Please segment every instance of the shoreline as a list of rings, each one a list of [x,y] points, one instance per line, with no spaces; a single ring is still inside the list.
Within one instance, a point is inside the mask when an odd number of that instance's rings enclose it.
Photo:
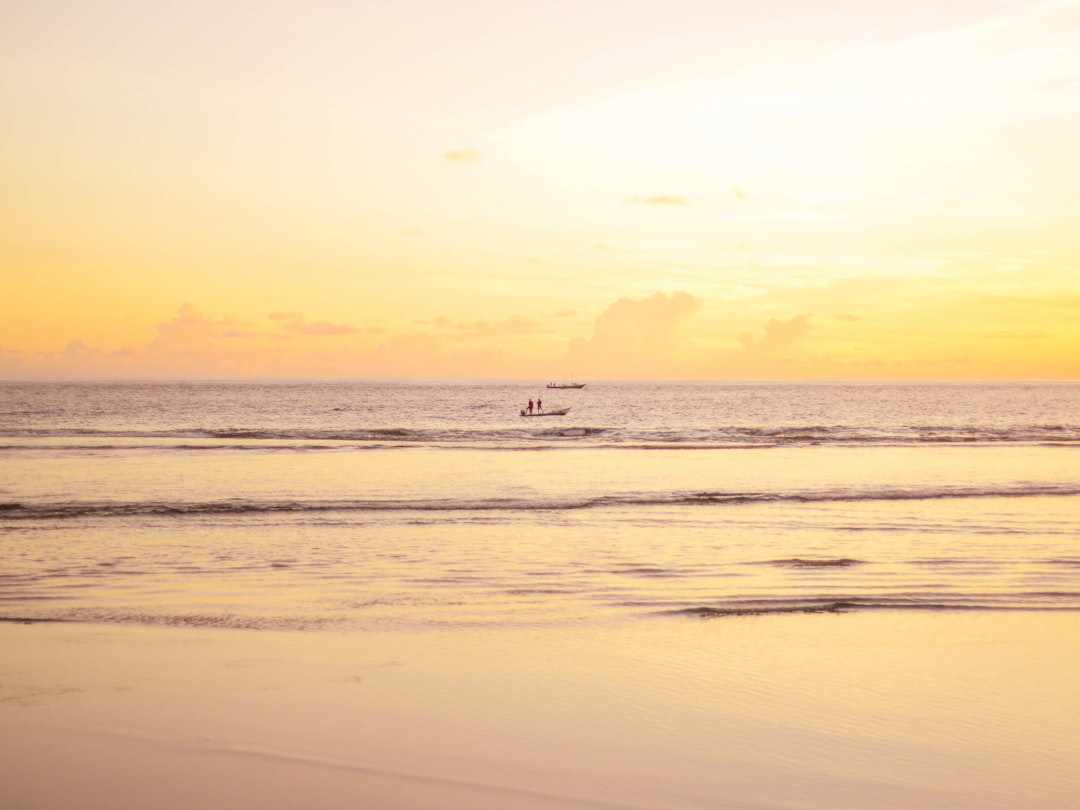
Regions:
[[[257,631],[45,623],[0,623],[0,763],[0,804],[20,808],[340,807],[671,808],[1017,808],[1066,809],[1080,790],[1078,720],[1080,690],[1071,674],[1080,669],[1080,614],[902,613],[665,619],[576,626],[346,633]]]

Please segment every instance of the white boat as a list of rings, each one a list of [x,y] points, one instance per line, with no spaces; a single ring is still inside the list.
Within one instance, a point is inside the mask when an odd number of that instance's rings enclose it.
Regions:
[[[545,386],[549,389],[581,389],[585,387],[586,383],[567,382],[559,383],[552,382]]]
[[[519,412],[522,417],[551,416],[562,416],[567,414],[571,407],[568,406],[563,408],[541,411],[537,410],[530,413],[527,409],[523,409]]]

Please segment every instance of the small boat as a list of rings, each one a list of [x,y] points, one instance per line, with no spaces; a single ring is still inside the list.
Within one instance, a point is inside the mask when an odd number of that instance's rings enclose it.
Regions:
[[[559,383],[552,382],[545,386],[549,389],[581,389],[585,387],[586,383],[567,382]]]
[[[536,411],[529,413],[526,409],[522,409],[519,414],[523,417],[550,416],[562,416],[567,414],[570,409],[569,405],[568,407],[544,411]]]

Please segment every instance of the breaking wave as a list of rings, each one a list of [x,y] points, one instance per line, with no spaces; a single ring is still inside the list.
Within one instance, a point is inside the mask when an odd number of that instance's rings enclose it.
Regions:
[[[916,601],[884,598],[836,599],[823,598],[792,602],[783,599],[752,604],[739,604],[709,606],[705,605],[675,608],[658,611],[656,615],[709,619],[736,617],[794,614],[840,614],[871,611],[1077,611],[1076,594],[1030,594],[1028,596],[1054,598],[1070,597],[1067,602],[1038,604],[1023,601],[1003,602],[1000,597],[990,596],[983,598],[975,595],[960,599],[941,598]]]
[[[209,501],[140,501],[136,502],[82,501],[36,503],[0,502],[0,521],[146,516],[250,515],[255,513],[398,512],[551,511],[668,506],[729,506],[776,503],[826,503],[941,500],[953,499],[1059,497],[1080,495],[1080,487],[1066,484],[1032,484],[1026,485],[982,487],[943,486],[920,488],[881,488],[761,492],[727,491],[610,494],[581,497],[503,498],[415,499],[296,500],[250,499],[234,498]],[[800,567],[857,565],[857,560],[818,560],[794,558],[771,561],[773,565]]]
[[[1080,446],[1080,425],[1030,425],[1006,428],[951,426],[884,428],[812,425],[768,428],[749,426],[671,429],[654,427],[568,425],[540,427],[394,427],[351,429],[182,428],[157,430],[117,430],[49,428],[0,429],[0,436],[12,439],[51,439],[50,448],[83,449],[120,449],[101,445],[59,444],[62,439],[147,441],[164,440],[171,449],[312,450],[334,445],[355,446],[405,447],[420,445],[483,447],[493,449],[523,449],[539,445],[655,449],[721,449],[809,445],[861,446],[883,445],[1043,444],[1066,446]],[[8,443],[0,446],[4,452],[39,448],[26,444]],[[193,447],[192,440],[212,443]]]
[[[162,613],[134,610],[99,608],[69,608],[42,615],[0,615],[0,622],[20,624],[76,623],[111,624],[220,629],[309,631],[331,629],[347,623],[343,617],[319,615],[304,616],[298,615],[264,615],[202,612]]]
[[[789,558],[785,559],[768,560],[765,564],[786,568],[835,568],[856,566],[862,564],[861,560],[846,558],[828,558],[824,559],[808,558]]]

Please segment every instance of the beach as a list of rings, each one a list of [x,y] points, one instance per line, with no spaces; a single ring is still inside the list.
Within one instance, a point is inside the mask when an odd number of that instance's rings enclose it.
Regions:
[[[7,623],[0,627],[4,659],[0,711],[4,805],[13,808],[357,807],[868,808],[1069,808],[1080,790],[1077,669],[1080,664],[1080,622],[1075,614],[977,616],[953,613],[742,617],[583,628],[344,634]]]
[[[517,410],[535,386],[519,383],[256,383],[4,384],[0,429],[0,802],[6,808],[551,808],[1070,809],[1080,793],[1080,466],[1076,384],[916,385],[615,383],[577,391],[568,416],[521,420]]]

